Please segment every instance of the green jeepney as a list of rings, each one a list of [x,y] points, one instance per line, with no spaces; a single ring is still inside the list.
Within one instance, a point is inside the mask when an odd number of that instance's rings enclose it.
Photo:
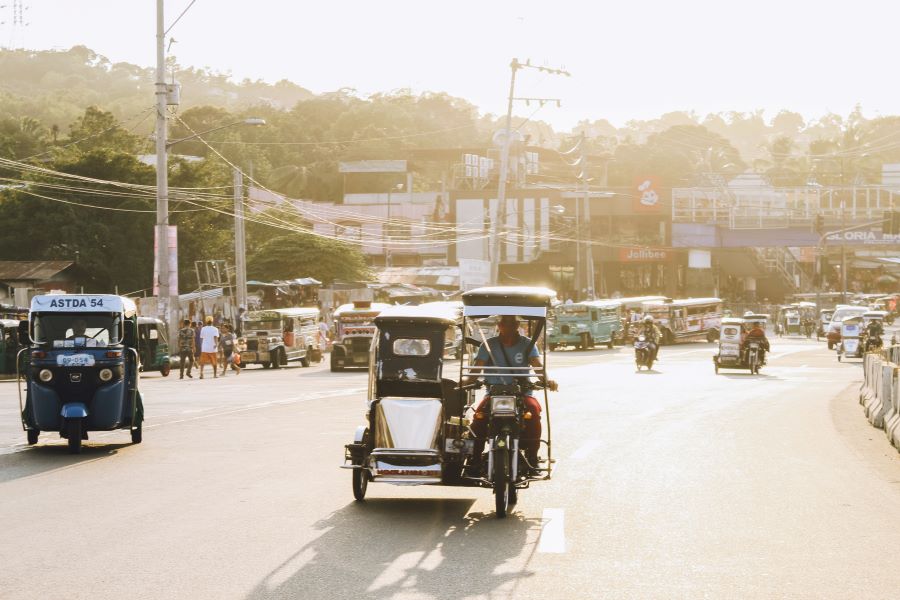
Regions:
[[[550,351],[560,347],[570,346],[582,349],[589,349],[598,344],[605,344],[612,349],[616,341],[622,339],[622,303],[617,300],[597,300],[568,304],[561,304],[554,308],[554,319],[548,330],[548,342]]]

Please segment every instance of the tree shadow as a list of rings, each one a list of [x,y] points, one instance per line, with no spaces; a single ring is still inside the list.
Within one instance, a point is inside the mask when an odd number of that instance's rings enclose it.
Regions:
[[[117,454],[120,449],[132,446],[132,443],[97,443],[85,442],[82,446],[81,454],[69,454],[66,443],[40,444],[26,447],[8,454],[0,455],[0,483],[3,483],[77,465],[104,459]],[[53,435],[45,431],[43,435]]]
[[[348,504],[314,525],[323,534],[299,548],[271,571],[246,597],[250,600],[285,598],[352,598],[385,599],[398,595],[448,599],[496,594],[497,588],[511,584],[513,590],[519,581],[532,575],[532,571],[503,564],[523,553],[529,529],[541,529],[541,519],[526,519],[514,511],[505,519],[497,519],[494,514],[468,513],[474,499],[372,499],[361,503]]]

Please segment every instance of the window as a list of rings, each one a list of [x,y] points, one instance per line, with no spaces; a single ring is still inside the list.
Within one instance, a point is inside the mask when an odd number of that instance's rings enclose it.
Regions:
[[[427,356],[430,352],[430,341],[426,339],[401,338],[394,340],[392,347],[394,355],[399,356]]]

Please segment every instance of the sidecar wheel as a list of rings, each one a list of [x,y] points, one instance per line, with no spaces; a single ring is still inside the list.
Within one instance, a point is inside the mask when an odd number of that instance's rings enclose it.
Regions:
[[[352,482],[353,494],[356,501],[361,502],[364,500],[366,494],[368,482],[368,471],[365,469],[354,469],[352,473]]]
[[[27,437],[27,441],[28,445],[35,445],[38,441],[40,431],[36,429],[30,429],[26,431]]]

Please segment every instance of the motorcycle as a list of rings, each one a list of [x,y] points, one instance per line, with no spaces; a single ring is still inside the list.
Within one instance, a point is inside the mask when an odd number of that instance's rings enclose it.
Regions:
[[[634,343],[635,359],[637,370],[640,371],[642,366],[646,366],[647,370],[652,370],[653,360],[653,345],[644,334],[640,334]]]
[[[875,334],[873,335],[869,335],[866,337],[865,348],[865,352],[869,352],[876,351],[881,349],[883,345],[883,341],[880,335]]]
[[[761,366],[761,355],[759,342],[752,341],[748,343],[748,347],[746,351],[746,362],[752,374],[759,374],[759,370]]]

